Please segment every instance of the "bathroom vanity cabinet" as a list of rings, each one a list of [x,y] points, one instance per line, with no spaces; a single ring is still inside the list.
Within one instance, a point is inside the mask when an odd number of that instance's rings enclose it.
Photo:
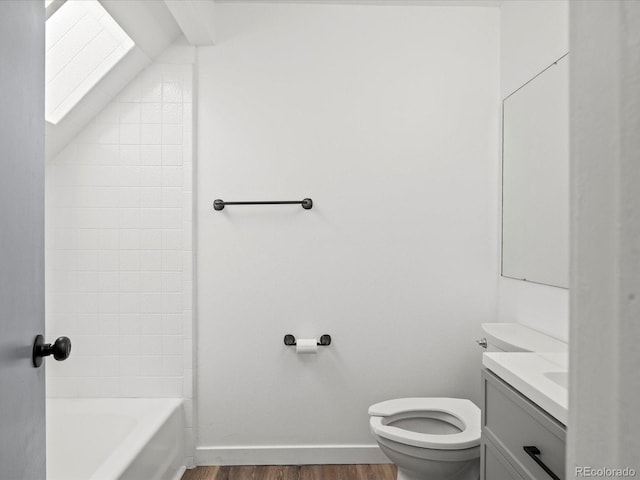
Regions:
[[[481,458],[481,480],[545,480],[565,478],[566,427],[485,367],[482,372],[482,393],[483,397],[482,414]]]

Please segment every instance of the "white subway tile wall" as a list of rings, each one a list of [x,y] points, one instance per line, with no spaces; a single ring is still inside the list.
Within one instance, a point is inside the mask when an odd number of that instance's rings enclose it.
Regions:
[[[71,357],[65,363],[47,362],[47,392],[49,397],[185,397],[188,412],[193,410],[192,285],[192,98],[193,78],[191,65],[154,64],[141,74],[77,136],[67,148],[47,164],[46,185],[46,334],[49,341],[63,334],[71,338],[73,347]],[[188,437],[193,422],[187,414]]]

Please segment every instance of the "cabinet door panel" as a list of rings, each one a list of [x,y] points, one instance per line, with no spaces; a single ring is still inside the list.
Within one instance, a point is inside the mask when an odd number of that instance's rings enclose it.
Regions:
[[[481,461],[481,480],[523,480],[523,479],[500,452],[488,441],[483,437]]]
[[[548,479],[548,475],[522,447],[535,446],[540,452],[538,458],[561,479],[565,477],[565,429],[562,425],[492,373],[485,371],[483,375],[484,404],[483,415],[483,435],[487,438],[505,454],[525,478]]]

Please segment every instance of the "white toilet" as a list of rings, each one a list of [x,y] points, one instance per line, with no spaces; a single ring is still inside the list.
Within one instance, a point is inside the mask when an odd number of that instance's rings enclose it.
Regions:
[[[393,399],[374,404],[369,409],[371,431],[382,451],[398,468],[397,480],[479,480],[480,465],[481,410],[468,399],[433,397]],[[566,351],[566,344],[518,324],[500,323],[482,324],[488,339],[478,342],[489,351]]]
[[[480,442],[481,428],[480,409],[469,400],[456,398],[426,397],[424,398],[402,398],[385,401],[372,405],[369,409],[371,430],[378,444],[386,456],[398,466],[397,480],[477,480],[479,476]]]

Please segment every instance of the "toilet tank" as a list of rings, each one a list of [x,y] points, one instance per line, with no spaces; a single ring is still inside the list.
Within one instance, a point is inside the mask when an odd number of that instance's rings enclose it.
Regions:
[[[481,325],[486,337],[486,351],[527,352],[568,352],[568,346],[566,343],[523,325],[515,323],[484,323]]]

